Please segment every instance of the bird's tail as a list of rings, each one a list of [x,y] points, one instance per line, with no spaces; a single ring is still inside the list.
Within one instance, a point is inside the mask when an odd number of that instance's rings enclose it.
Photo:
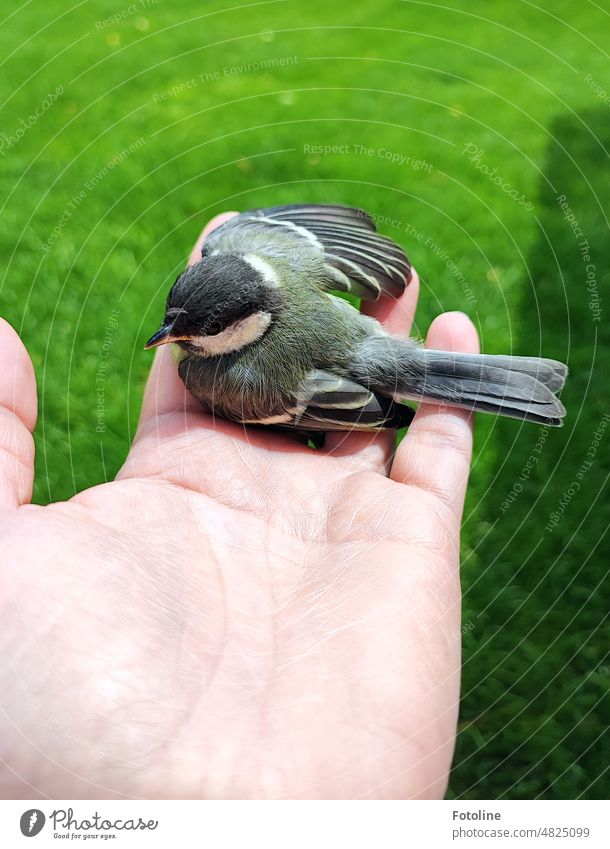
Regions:
[[[417,385],[409,388],[408,394],[401,395],[399,386],[395,396],[396,400],[413,399],[433,401],[468,409],[497,414],[514,418],[557,426],[561,426],[566,410],[555,394],[563,387],[567,374],[567,366],[557,361],[533,357],[519,357],[454,353],[418,348],[413,348],[411,354],[415,354],[414,363],[419,366]]]
[[[567,374],[567,367],[558,361],[533,357],[526,357],[457,353],[419,348],[394,339],[391,368],[385,358],[385,391],[390,391],[396,401],[417,400],[444,404],[471,410],[497,414],[518,419],[559,426],[565,415],[565,408],[555,394],[563,387]],[[372,378],[369,359],[368,380]],[[390,388],[387,384],[388,379],[394,385]]]

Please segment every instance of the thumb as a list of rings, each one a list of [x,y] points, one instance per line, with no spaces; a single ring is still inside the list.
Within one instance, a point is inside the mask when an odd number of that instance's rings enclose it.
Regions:
[[[0,507],[13,507],[28,503],[31,499],[34,475],[34,445],[32,433],[36,423],[37,410],[36,382],[31,360],[21,340],[13,328],[4,319],[0,320]]]

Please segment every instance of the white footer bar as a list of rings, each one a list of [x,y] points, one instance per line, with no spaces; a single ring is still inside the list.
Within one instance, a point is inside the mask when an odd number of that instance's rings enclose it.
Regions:
[[[32,847],[77,845],[182,849],[201,847],[212,849],[249,849],[256,846],[271,849],[404,849],[424,847],[462,849],[500,847],[544,847],[594,849],[610,847],[610,803],[589,801],[418,802],[392,801],[52,801],[0,801],[0,846],[4,849],[28,846]]]

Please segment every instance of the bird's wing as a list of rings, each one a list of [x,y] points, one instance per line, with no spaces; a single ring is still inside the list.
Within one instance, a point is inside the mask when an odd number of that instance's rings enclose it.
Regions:
[[[278,424],[306,431],[325,431],[368,430],[403,427],[409,424],[414,414],[412,409],[403,405],[397,405],[391,400],[378,395],[352,380],[321,370],[315,370],[308,375],[297,393],[294,406],[287,410],[285,420]]]
[[[411,266],[402,249],[390,239],[377,233],[375,223],[369,214],[359,209],[338,205],[292,204],[244,212],[227,221],[209,234],[203,248],[203,256],[218,253],[257,253],[290,261],[299,253],[322,260],[328,288],[348,292],[365,299],[374,300],[383,294],[400,297],[411,277]]]

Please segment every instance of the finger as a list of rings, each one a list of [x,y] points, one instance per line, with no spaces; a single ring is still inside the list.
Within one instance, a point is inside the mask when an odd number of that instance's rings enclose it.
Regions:
[[[461,517],[470,464],[472,445],[472,413],[454,408],[422,403],[419,408],[406,436],[398,448],[392,465],[391,476],[394,480],[410,484],[435,494],[452,508],[457,518]],[[426,347],[443,350],[477,353],[479,349],[478,335],[475,327],[467,316],[458,312],[442,314],[432,323],[426,341]]]
[[[0,410],[0,507],[15,507],[31,501],[34,473],[34,444],[32,434],[37,420],[37,400],[35,375],[31,360],[21,340],[13,328],[4,320],[0,319]]]
[[[239,213],[236,211],[229,211],[220,214],[211,219],[206,225],[197,240],[190,255],[187,266],[191,266],[197,263],[201,258],[201,252],[203,244],[208,234],[227,221]]]
[[[379,472],[387,472],[394,449],[396,437],[394,429],[375,433],[349,432],[329,433],[326,438],[325,450],[334,456],[349,457],[359,464]],[[383,297],[377,302],[365,302],[362,306],[362,312],[375,318],[382,323],[387,330],[396,336],[408,337],[414,320],[418,299],[420,284],[417,272],[413,269],[412,278],[404,293],[397,299]]]
[[[146,385],[136,440],[146,426],[159,416],[175,410],[196,411],[201,412],[201,406],[186,389],[179,375],[171,346],[161,346],[157,350]],[[221,214],[210,220],[198,238],[190,255],[187,265],[191,266],[200,260],[202,245],[208,234],[229,219],[238,214],[236,211]]]
[[[409,335],[414,320],[420,288],[419,276],[413,267],[411,280],[402,295],[398,298],[384,297],[374,302],[362,302],[362,312],[375,318],[382,323],[389,332],[396,335],[405,337]]]

